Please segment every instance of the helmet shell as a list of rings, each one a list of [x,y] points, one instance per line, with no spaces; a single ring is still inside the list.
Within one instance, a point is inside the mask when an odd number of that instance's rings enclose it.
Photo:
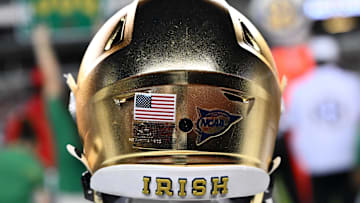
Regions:
[[[106,167],[130,164],[147,164],[187,166],[203,165],[220,166],[225,164],[242,165],[256,168],[266,172],[271,160],[280,114],[281,93],[276,69],[269,49],[264,39],[251,23],[236,10],[223,1],[199,0],[139,0],[132,3],[122,9],[106,22],[96,35],[87,50],[82,62],[78,78],[78,87],[75,93],[76,99],[77,119],[80,135],[84,143],[84,152],[92,173]],[[160,109],[155,112],[156,100],[160,103]],[[152,111],[154,115],[139,113],[141,111]]]

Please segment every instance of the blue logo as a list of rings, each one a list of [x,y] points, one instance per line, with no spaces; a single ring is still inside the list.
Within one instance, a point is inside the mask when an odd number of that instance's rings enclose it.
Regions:
[[[196,143],[198,146],[213,138],[220,136],[227,132],[230,128],[230,127],[244,118],[240,115],[234,115],[222,110],[212,110],[210,111],[198,108],[199,118],[196,124],[196,132],[199,136],[197,138]]]

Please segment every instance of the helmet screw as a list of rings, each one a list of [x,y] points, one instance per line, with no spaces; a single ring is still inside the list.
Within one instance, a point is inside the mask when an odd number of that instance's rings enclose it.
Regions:
[[[187,118],[184,118],[180,120],[179,125],[179,129],[184,132],[188,132],[192,130],[193,125],[192,120],[191,120]]]

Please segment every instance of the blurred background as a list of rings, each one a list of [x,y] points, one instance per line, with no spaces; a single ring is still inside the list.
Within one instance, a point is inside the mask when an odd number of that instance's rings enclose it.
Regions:
[[[360,0],[227,0],[231,5],[239,10],[257,26],[271,47],[281,78],[286,77],[287,86],[284,92],[284,110],[281,120],[280,130],[276,145],[275,156],[281,156],[283,163],[275,175],[274,199],[281,203],[292,202],[348,203],[360,201],[357,197],[360,191],[360,143],[358,126],[360,115],[360,85],[359,78],[360,69]],[[69,143],[81,149],[75,123],[68,110],[68,104],[70,91],[65,82],[64,74],[70,73],[76,78],[82,57],[90,40],[105,20],[132,0],[0,0],[0,193],[0,202],[84,202],[80,181],[81,173],[86,169],[66,152],[65,147]]]

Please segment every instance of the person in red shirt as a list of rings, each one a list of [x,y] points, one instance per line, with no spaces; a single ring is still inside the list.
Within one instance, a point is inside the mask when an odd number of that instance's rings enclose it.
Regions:
[[[25,104],[18,109],[21,109],[10,116],[7,123],[5,127],[5,136],[4,140],[5,144],[14,142],[18,140],[20,136],[20,131],[22,126],[22,122],[25,118],[35,131],[36,139],[36,148],[37,154],[43,165],[47,168],[55,166],[55,162],[54,147],[52,131],[47,118],[41,92],[42,92],[43,84],[42,73],[38,68],[34,68],[31,72],[31,78],[33,94],[29,100],[24,103]]]

